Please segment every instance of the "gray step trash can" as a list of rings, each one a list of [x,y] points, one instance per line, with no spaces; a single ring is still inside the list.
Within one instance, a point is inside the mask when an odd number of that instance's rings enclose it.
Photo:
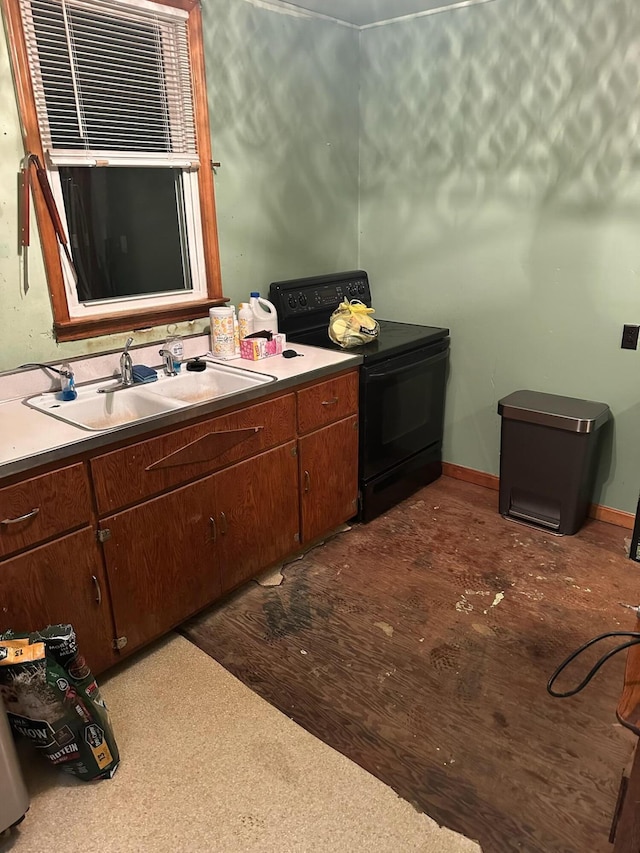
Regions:
[[[502,416],[501,434],[499,512],[505,517],[539,527],[558,534],[575,534],[585,519],[592,494],[597,458],[597,450],[600,427],[610,419],[610,410],[607,404],[521,389],[498,401],[498,413]]]

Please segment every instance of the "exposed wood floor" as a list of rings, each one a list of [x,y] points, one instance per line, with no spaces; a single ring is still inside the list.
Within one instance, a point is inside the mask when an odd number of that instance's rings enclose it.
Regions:
[[[319,738],[357,762],[437,821],[479,841],[485,853],[597,853],[611,849],[607,839],[622,768],[629,760],[635,738],[617,724],[615,710],[622,682],[624,654],[611,660],[582,694],[567,700],[551,699],[544,689],[548,677],[564,656],[590,637],[607,630],[635,628],[635,618],[618,603],[640,601],[639,566],[626,559],[624,542],[630,531],[590,520],[576,536],[556,537],[503,520],[497,513],[497,493],[444,477],[368,526],[356,526],[285,568],[285,582],[272,588],[251,583],[184,627],[185,634],[247,685]],[[572,674],[576,684],[587,662]]]

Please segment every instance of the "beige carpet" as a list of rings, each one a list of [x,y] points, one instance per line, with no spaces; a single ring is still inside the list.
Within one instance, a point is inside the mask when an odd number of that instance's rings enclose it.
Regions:
[[[172,635],[103,681],[102,690],[110,710],[123,761],[113,780],[84,784],[31,760],[26,767],[27,782],[32,795],[31,810],[12,840],[0,840],[0,852],[23,853],[152,851],[156,853],[253,853],[327,851],[334,853],[478,853],[477,844],[438,826],[369,774],[305,731],[236,680],[226,670],[182,637]]]

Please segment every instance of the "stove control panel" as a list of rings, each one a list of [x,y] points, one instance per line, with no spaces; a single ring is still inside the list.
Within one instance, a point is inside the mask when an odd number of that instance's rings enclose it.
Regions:
[[[290,288],[278,289],[278,298],[276,303],[279,312],[287,316],[299,316],[322,310],[332,312],[345,299],[358,299],[370,306],[370,293],[367,278],[354,278],[347,280],[301,287],[292,282]],[[274,293],[272,288],[270,296],[274,302]]]

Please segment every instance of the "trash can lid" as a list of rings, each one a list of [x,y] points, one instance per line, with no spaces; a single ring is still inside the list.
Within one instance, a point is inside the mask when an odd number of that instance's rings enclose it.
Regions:
[[[502,417],[570,431],[578,433],[589,433],[595,431],[610,419],[610,410],[607,404],[528,390],[519,390],[500,400],[498,404],[498,412]]]

